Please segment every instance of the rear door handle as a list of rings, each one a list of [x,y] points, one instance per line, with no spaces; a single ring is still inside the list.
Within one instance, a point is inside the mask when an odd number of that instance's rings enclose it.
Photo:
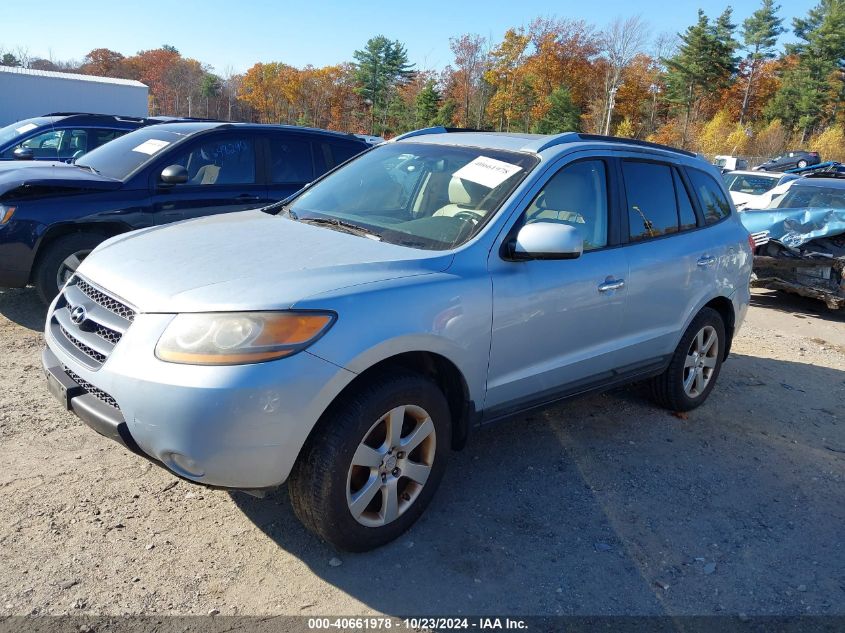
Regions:
[[[598,286],[598,292],[606,292],[623,288],[625,285],[625,281],[620,279],[610,280],[606,281]]]
[[[702,256],[697,262],[697,266],[702,267],[707,267],[712,265],[716,262],[716,258],[713,256]]]

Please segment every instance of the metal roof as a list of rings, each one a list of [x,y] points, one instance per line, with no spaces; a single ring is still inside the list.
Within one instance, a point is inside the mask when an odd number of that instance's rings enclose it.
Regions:
[[[29,76],[73,80],[87,82],[114,84],[141,87],[148,88],[144,83],[134,80],[80,74],[30,69],[16,67],[4,66],[0,65],[0,73],[5,73]]]

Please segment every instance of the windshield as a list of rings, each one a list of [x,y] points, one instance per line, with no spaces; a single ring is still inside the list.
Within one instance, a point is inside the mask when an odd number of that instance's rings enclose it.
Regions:
[[[326,223],[327,227],[357,227],[386,242],[431,250],[444,250],[463,244],[479,231],[538,161],[538,157],[528,154],[479,148],[415,143],[393,143],[380,146],[356,159],[307,190],[286,207],[293,219]]]
[[[49,117],[36,117],[15,122],[0,129],[0,146],[4,145],[18,137],[39,127],[50,124],[53,119]]]
[[[824,187],[793,184],[783,196],[773,201],[768,208],[775,209],[823,208],[845,209],[845,187]]]
[[[775,177],[762,175],[738,174],[729,173],[724,176],[725,183],[729,191],[757,195],[762,194],[770,190],[778,184],[779,177]]]
[[[124,135],[101,146],[84,155],[75,161],[77,165],[88,167],[105,176],[117,179],[123,180],[144,164],[150,161],[158,154],[170,145],[185,138],[186,134],[170,131],[166,129],[165,125],[155,125],[137,130]]]

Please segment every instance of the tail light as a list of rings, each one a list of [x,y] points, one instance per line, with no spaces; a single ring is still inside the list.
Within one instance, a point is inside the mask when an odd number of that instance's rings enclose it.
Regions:
[[[751,249],[752,253],[755,251],[756,247],[755,241],[753,236],[750,233],[748,236],[748,242]]]

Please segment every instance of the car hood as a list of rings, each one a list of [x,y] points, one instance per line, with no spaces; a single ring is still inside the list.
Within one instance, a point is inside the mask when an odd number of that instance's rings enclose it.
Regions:
[[[442,271],[451,264],[452,254],[398,246],[320,226],[315,226],[256,210],[215,216],[128,233],[106,241],[86,258],[78,270],[79,274],[145,312],[175,313],[182,312],[286,309],[305,298],[351,286]]]
[[[106,190],[117,189],[122,185],[121,181],[97,174],[85,169],[70,164],[58,162],[20,161],[0,162],[0,196],[20,188],[43,187],[54,187],[88,189],[102,189]]]
[[[768,231],[770,239],[775,240],[791,248],[797,248],[817,238],[834,236],[845,233],[845,209],[823,208],[797,208],[795,209],[770,209],[760,210],[746,209],[740,216],[742,223],[750,233]]]
[[[729,191],[730,195],[735,205],[738,205],[746,203],[752,200],[756,199],[756,195],[742,192]]]

